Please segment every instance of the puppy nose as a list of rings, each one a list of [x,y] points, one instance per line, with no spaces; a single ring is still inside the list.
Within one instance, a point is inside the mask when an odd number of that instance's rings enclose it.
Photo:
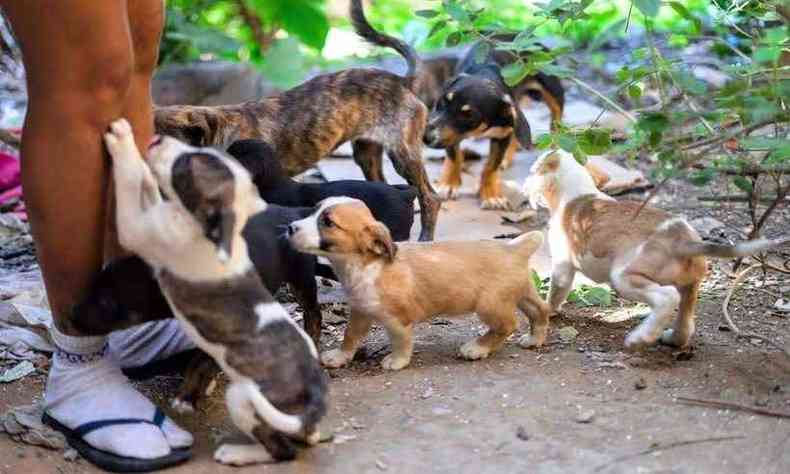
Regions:
[[[423,136],[423,143],[427,145],[432,145],[435,141],[435,131],[431,129],[426,129]]]
[[[295,225],[291,224],[292,225],[288,225],[287,230],[287,235],[290,236],[291,236],[296,233],[297,229]]]

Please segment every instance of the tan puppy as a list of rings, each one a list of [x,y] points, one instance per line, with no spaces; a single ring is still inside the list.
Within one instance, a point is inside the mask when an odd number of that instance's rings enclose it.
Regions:
[[[340,367],[350,362],[374,320],[386,328],[392,344],[392,353],[381,362],[385,369],[397,370],[409,365],[413,347],[412,333],[414,324],[437,315],[458,315],[475,312],[489,328],[487,333],[462,345],[460,355],[469,360],[482,359],[499,349],[517,327],[516,309],[520,309],[530,318],[532,335],[523,338],[537,346],[543,343],[548,322],[549,309],[538,294],[532,283],[529,259],[543,241],[541,232],[531,232],[508,242],[480,241],[394,244],[385,225],[375,220],[363,202],[349,198],[329,198],[319,204],[314,214],[291,225],[288,230],[291,242],[297,250],[328,257],[348,294],[351,316],[340,349],[323,352],[321,359],[325,367]]]
[[[652,311],[648,318],[625,338],[626,349],[635,350],[654,344],[660,337],[662,342],[679,347],[687,346],[694,332],[695,307],[699,288],[707,269],[705,256],[730,258],[758,253],[780,244],[787,240],[755,240],[733,246],[704,243],[694,229],[682,219],[662,210],[646,206],[639,211],[641,203],[634,201],[617,201],[598,190],[591,174],[568,153],[563,151],[550,151],[541,155],[533,166],[524,190],[533,206],[547,207],[551,213],[548,237],[550,243],[553,267],[549,300],[552,311],[556,312],[566,299],[577,271],[597,282],[610,282],[621,296],[648,304]],[[666,330],[677,307],[681,311],[672,329]]]

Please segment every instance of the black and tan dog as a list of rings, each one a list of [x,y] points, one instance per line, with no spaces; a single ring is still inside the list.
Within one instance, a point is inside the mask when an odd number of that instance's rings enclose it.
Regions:
[[[422,163],[422,138],[428,113],[427,108],[413,92],[420,62],[415,50],[403,42],[375,31],[366,20],[360,0],[353,0],[351,4],[351,19],[357,32],[368,42],[394,49],[406,59],[409,67],[405,77],[379,70],[365,69],[351,69],[319,76],[291,90],[253,102],[219,107],[175,106],[156,109],[155,117],[157,133],[170,135],[196,146],[226,146],[237,138],[259,138],[272,145],[282,160],[283,167],[292,175],[307,169],[344,142],[352,140],[365,163],[365,147],[376,143],[386,149],[398,172],[417,190],[421,211],[421,240],[432,240],[440,206],[440,202],[429,181]]]
[[[250,215],[265,209],[247,171],[226,154],[207,148],[195,148],[168,137],[157,137],[149,147],[146,161],[139,155],[129,123],[119,119],[111,125],[111,132],[105,135],[105,142],[112,158],[116,200],[118,236],[123,247],[137,253],[155,269],[155,275],[172,310],[196,345],[211,356],[230,378],[225,400],[232,420],[244,433],[262,444],[246,445],[224,444],[214,454],[218,462],[237,465],[293,458],[296,452],[290,438],[313,444],[318,442],[317,424],[326,411],[327,381],[318,363],[315,345],[266,289],[254,269],[241,231]]]
[[[500,167],[511,162],[519,144],[526,149],[531,148],[531,131],[526,119],[520,109],[520,103],[527,97],[544,101],[551,112],[553,125],[560,121],[564,106],[564,90],[558,77],[540,73],[526,77],[513,88],[507,86],[499,71],[501,67],[519,59],[514,53],[498,50],[488,50],[487,54],[482,54],[483,43],[474,45],[457,67],[457,75],[445,84],[441,96],[433,107],[425,133],[424,141],[428,146],[445,148],[447,154],[438,187],[439,194],[446,199],[455,197],[461,185],[461,172],[465,156],[458,146],[466,138],[479,137],[491,139],[489,156],[482,173],[479,192],[482,207],[489,209],[506,208],[508,202],[502,194],[500,179]],[[496,37],[501,40],[513,39],[508,36]],[[481,62],[477,61],[481,54],[485,59]]]

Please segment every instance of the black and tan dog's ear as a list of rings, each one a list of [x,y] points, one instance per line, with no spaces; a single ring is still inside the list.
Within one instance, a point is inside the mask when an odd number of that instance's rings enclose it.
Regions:
[[[511,102],[512,111],[514,118],[514,133],[519,143],[525,150],[529,150],[533,148],[531,137],[531,129],[527,120],[518,104],[514,101]],[[505,96],[511,100],[511,96]]]
[[[397,247],[392,238],[389,229],[382,222],[376,222],[365,227],[363,246],[365,247],[365,250],[377,256],[385,258],[389,262],[393,261],[397,252]]]

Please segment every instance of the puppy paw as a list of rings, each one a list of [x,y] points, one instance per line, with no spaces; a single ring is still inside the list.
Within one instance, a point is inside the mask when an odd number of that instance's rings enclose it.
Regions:
[[[316,445],[320,442],[321,438],[321,434],[319,430],[315,429],[314,431],[305,437],[305,443],[311,446],[315,446]]]
[[[183,400],[179,398],[174,398],[171,402],[171,408],[175,411],[180,414],[192,414],[196,411],[194,405],[190,402]]]
[[[630,333],[627,336],[625,340],[625,349],[630,352],[637,352],[642,351],[655,344],[657,338],[651,337],[638,327]]]
[[[124,119],[119,119],[111,123],[109,132],[104,135],[105,144],[111,156],[114,158],[130,154],[136,154],[137,150],[130,124]]]
[[[241,466],[273,461],[273,459],[263,446],[257,445],[223,444],[215,451],[214,456],[215,461],[224,465]]]
[[[436,188],[436,191],[439,197],[443,200],[453,200],[458,198],[459,185],[438,184]]]
[[[683,339],[672,329],[666,329],[663,333],[659,339],[659,343],[669,346],[677,348],[682,349],[688,348],[690,344],[690,337]]]
[[[321,355],[321,362],[325,367],[332,368],[338,368],[344,366],[354,357],[339,349],[333,349],[323,352]]]
[[[461,357],[467,360],[477,360],[487,358],[491,352],[490,348],[483,346],[478,343],[477,339],[474,339],[462,345],[459,349],[459,353]]]
[[[382,368],[386,370],[399,370],[404,368],[410,364],[410,358],[406,357],[394,357],[391,353],[390,355],[385,356],[381,363]]]
[[[498,197],[493,197],[482,199],[480,205],[481,209],[488,210],[509,210],[510,206],[509,202],[506,197],[500,196],[496,196]]]
[[[521,348],[528,349],[542,347],[545,341],[545,336],[540,337],[533,335],[524,335],[519,339],[518,344]]]

